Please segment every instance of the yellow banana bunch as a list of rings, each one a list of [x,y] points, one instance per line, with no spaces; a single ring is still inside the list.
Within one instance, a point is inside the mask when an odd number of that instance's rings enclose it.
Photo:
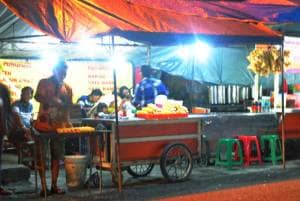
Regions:
[[[259,47],[254,49],[247,58],[250,63],[248,67],[248,69],[252,70],[252,71],[261,76],[267,76],[271,73],[279,72],[281,71],[282,61],[283,60],[280,54],[280,50],[279,50],[274,46],[270,46],[266,48]],[[289,56],[290,52],[288,51],[284,51],[284,58],[285,62],[284,63],[285,67],[288,67],[291,63]]]

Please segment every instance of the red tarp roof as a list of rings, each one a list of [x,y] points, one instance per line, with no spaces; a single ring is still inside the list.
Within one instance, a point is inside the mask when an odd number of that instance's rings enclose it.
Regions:
[[[180,14],[180,13],[152,8],[122,0],[115,0],[111,1],[103,0],[91,0],[87,1],[83,0],[74,1],[54,0],[33,0],[20,2],[19,0],[1,0],[4,4],[18,16],[33,27],[40,30],[45,33],[49,34],[66,41],[76,41],[86,37],[102,34],[114,33],[128,38],[132,40],[137,40],[154,44],[169,40],[180,40],[182,35],[184,40],[189,40],[196,35],[203,36],[212,42],[230,42],[235,43],[256,42],[277,43],[281,42],[281,37],[276,33],[262,24],[248,23],[236,20],[209,18],[192,15]],[[162,39],[158,40],[161,35]],[[223,36],[223,39],[218,38]]]

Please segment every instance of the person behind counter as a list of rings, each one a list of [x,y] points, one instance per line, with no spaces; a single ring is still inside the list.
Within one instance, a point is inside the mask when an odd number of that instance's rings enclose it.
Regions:
[[[148,65],[141,65],[141,70],[143,78],[141,82],[136,86],[135,91],[135,95],[133,100],[133,104],[138,108],[140,108],[146,106],[150,103],[154,103],[156,96],[160,95],[164,95],[168,96],[169,92],[167,88],[162,82],[162,81],[158,79],[153,77],[154,70]]]
[[[69,116],[69,110],[72,103],[72,90],[64,81],[67,74],[67,63],[63,60],[59,60],[59,62],[54,66],[53,71],[53,75],[49,78],[40,80],[36,91],[35,98],[40,104],[36,127],[39,131],[54,131],[58,128],[72,127]],[[64,194],[65,192],[57,186],[57,180],[59,173],[59,160],[63,159],[64,153],[64,141],[60,138],[54,138],[50,139],[51,167],[51,178],[52,182],[51,187],[51,192],[43,187],[47,186],[41,178],[42,189],[40,193],[42,197],[44,193],[51,194]],[[43,161],[38,161],[39,166],[45,169],[45,160],[41,160]],[[48,142],[45,139],[42,143],[37,146],[47,147]],[[41,157],[45,159],[45,155]],[[40,171],[40,177],[42,172]],[[40,124],[42,126],[37,126]],[[46,152],[43,148],[44,152]]]
[[[99,89],[93,89],[91,93],[88,95],[81,96],[77,101],[77,105],[78,103],[81,107],[82,117],[85,118],[89,116],[88,114],[89,112],[98,101],[103,95],[102,91]]]
[[[118,94],[121,99],[118,110],[122,112],[122,116],[132,116],[132,112],[136,109],[135,108],[132,103],[132,96],[128,87],[124,86],[121,86]]]

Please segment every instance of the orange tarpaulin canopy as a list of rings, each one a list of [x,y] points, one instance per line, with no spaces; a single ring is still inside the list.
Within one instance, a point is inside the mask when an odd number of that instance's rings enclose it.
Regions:
[[[235,20],[211,18],[207,18],[194,15],[187,15],[174,12],[156,9],[132,3],[128,1],[122,0],[106,1],[108,0],[91,0],[87,1],[83,0],[72,1],[60,0],[33,0],[29,1],[9,0],[1,0],[4,4],[18,16],[36,29],[65,41],[77,41],[83,38],[99,35],[108,34],[113,34],[122,36],[129,39],[154,44],[167,44],[182,41],[190,41],[196,37],[216,43],[280,43],[281,39],[280,35],[260,23],[251,23]]]

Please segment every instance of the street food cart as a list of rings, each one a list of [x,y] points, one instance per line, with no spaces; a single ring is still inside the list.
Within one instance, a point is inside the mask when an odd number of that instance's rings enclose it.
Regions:
[[[187,179],[192,170],[193,164],[193,158],[198,157],[201,150],[201,126],[200,117],[191,115],[189,117],[176,119],[147,120],[138,118],[126,119],[120,119],[117,127],[115,119],[83,119],[82,123],[86,125],[98,127],[106,127],[108,131],[103,133],[102,141],[103,145],[102,154],[102,159],[99,164],[101,169],[111,171],[112,177],[116,179],[118,158],[119,158],[120,166],[122,170],[126,169],[128,173],[135,177],[139,177],[149,175],[155,164],[159,164],[163,176],[169,181],[181,181]],[[116,133],[117,128],[119,137],[119,157],[116,150],[118,145]]]

